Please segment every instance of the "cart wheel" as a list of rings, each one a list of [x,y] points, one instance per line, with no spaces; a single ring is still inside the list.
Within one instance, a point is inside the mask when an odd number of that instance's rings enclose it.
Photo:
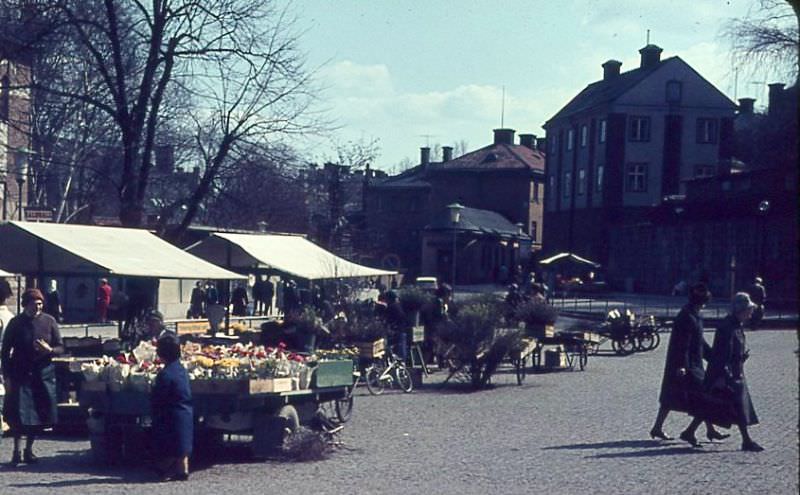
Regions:
[[[657,331],[653,333],[653,343],[649,349],[650,350],[655,350],[660,344],[661,339],[659,334]]]
[[[525,364],[526,360],[525,357],[521,357],[518,359],[514,359],[512,362],[515,368],[517,383],[518,385],[522,385],[524,383],[526,376],[526,368]]]
[[[336,400],[335,405],[336,415],[340,423],[345,423],[349,420],[352,415],[352,411],[354,402],[354,386],[345,398]]]
[[[588,361],[588,351],[585,347],[580,353],[579,360],[579,367],[581,371],[584,371]]]
[[[637,350],[642,351],[649,351],[654,349],[656,344],[656,333],[647,331],[649,332],[644,332],[637,336]]]
[[[385,385],[380,378],[383,372],[383,368],[372,364],[366,371],[365,381],[369,392],[373,395],[379,395],[383,393]]]
[[[631,355],[634,351],[635,353],[636,345],[635,339],[629,336],[624,336],[620,338],[612,340],[612,347],[616,354],[623,356]]]
[[[399,363],[395,371],[396,375],[396,379],[399,386],[404,393],[410,393],[413,389],[413,382],[410,374],[406,366]]]

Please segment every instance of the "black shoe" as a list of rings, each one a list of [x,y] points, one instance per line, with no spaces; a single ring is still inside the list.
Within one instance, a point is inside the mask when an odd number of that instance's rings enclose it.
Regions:
[[[23,462],[27,464],[34,464],[38,462],[38,457],[31,451],[25,450],[23,456]]]
[[[685,431],[680,434],[679,438],[684,441],[685,441],[695,448],[701,448],[702,446],[698,441],[695,436],[695,435]]]
[[[730,437],[730,434],[724,434],[719,432],[715,430],[708,430],[706,434],[708,440],[713,442],[715,440],[722,440],[726,439]]]
[[[17,467],[20,463],[21,465],[22,461],[21,456],[19,451],[14,451],[12,455],[12,457],[9,463],[8,464],[9,467]]]
[[[651,429],[649,433],[651,438],[654,439],[669,440],[673,440],[673,437],[671,437],[667,435],[661,430]]]
[[[760,452],[765,450],[765,449],[755,442],[751,440],[751,441],[742,443],[741,451],[756,452]]]

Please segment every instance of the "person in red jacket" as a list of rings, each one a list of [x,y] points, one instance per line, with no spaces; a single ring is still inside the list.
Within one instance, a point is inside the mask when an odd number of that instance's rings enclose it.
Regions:
[[[107,279],[103,278],[100,282],[97,293],[96,306],[96,311],[97,321],[103,323],[107,322],[108,308],[110,304],[112,296],[112,288],[109,284]]]

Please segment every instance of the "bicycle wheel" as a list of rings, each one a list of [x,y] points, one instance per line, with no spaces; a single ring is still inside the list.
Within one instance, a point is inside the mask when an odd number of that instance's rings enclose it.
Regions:
[[[395,378],[401,390],[406,393],[410,393],[413,389],[413,382],[410,373],[405,365],[398,363],[395,372]]]
[[[365,381],[369,392],[373,395],[379,395],[383,393],[385,386],[380,376],[383,374],[383,367],[372,364],[366,371]]]
[[[637,337],[637,346],[639,351],[649,351],[654,349],[656,344],[655,343],[657,334],[651,331],[647,331],[640,333]]]
[[[335,400],[335,409],[337,418],[340,423],[345,423],[351,418],[354,401],[354,386],[349,392],[345,398]]]
[[[624,356],[631,354],[635,351],[636,345],[635,339],[629,336],[622,336],[612,340],[612,348],[617,355]]]

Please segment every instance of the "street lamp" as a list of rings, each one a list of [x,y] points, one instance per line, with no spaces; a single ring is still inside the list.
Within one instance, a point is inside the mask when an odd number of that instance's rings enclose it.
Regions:
[[[763,199],[758,206],[758,210],[760,217],[761,227],[761,231],[759,253],[759,271],[758,276],[764,277],[764,264],[766,236],[766,216],[771,206],[769,200]]]
[[[24,155],[22,151],[16,154],[16,161],[18,165],[17,176],[16,182],[18,187],[18,201],[17,205],[18,215],[18,220],[23,221],[23,187],[25,183],[28,172],[28,160],[26,155]]]
[[[455,293],[456,279],[456,260],[457,238],[457,228],[460,222],[461,211],[465,207],[456,202],[447,206],[449,210],[451,227],[453,232],[452,259],[452,285],[453,293]]]

